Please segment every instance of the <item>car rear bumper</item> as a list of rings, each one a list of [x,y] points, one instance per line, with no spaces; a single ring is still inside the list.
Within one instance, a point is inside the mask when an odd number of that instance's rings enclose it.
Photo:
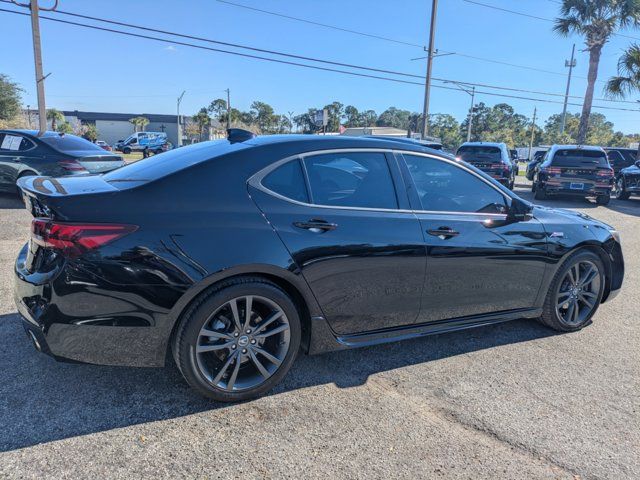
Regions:
[[[158,308],[152,297],[163,294],[159,289],[155,292],[148,286],[133,286],[125,293],[110,292],[106,285],[98,285],[96,281],[74,268],[65,268],[48,277],[42,274],[34,275],[25,274],[24,266],[27,254],[27,245],[21,251],[15,264],[14,300],[28,335],[36,349],[61,361],[69,361],[104,365],[152,367],[164,365],[171,326],[167,320],[167,310]],[[139,319],[137,325],[131,319]],[[145,288],[149,294],[142,294]]]
[[[545,183],[544,188],[546,193],[551,195],[555,194],[580,196],[584,197],[593,196],[610,195],[612,190],[612,186],[584,185],[584,188],[580,189],[572,189],[564,185],[556,185],[549,183]]]

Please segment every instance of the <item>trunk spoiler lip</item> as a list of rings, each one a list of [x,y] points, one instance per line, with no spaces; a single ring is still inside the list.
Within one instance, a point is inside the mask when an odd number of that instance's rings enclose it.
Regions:
[[[71,196],[109,193],[119,191],[116,187],[101,179],[99,174],[94,175],[90,174],[83,174],[65,177],[35,176],[26,176],[18,180],[17,185],[23,193],[31,196],[50,199]],[[81,185],[82,180],[86,180],[87,184]]]

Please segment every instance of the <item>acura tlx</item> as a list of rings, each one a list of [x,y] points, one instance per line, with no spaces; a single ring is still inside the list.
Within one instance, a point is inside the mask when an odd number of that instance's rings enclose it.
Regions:
[[[299,352],[309,354],[363,346],[524,318],[536,319],[556,331],[575,331],[589,324],[601,303],[612,298],[621,289],[624,267],[619,237],[614,228],[582,214],[532,205],[469,164],[410,140],[294,135],[256,137],[246,131],[230,130],[229,138],[173,150],[103,174],[55,178],[39,176],[21,178],[18,184],[27,209],[33,216],[30,239],[19,253],[15,266],[15,300],[27,334],[35,348],[59,360],[111,365],[161,366],[174,361],[193,389],[218,401],[239,401],[264,394],[284,377]]]

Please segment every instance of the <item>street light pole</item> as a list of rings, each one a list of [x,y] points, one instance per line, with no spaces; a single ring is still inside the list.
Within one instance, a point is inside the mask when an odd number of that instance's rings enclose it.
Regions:
[[[432,69],[432,66],[434,54],[434,49],[435,33],[437,13],[438,0],[432,0],[431,18],[430,27],[429,44],[427,58],[427,65],[425,83],[424,103],[423,107],[422,130],[422,140],[428,135],[429,127],[428,123],[429,107]]]
[[[475,86],[472,86],[471,100],[471,104],[468,116],[467,140],[467,142],[470,142],[471,140],[472,123],[473,119],[474,100],[475,98]]]
[[[571,58],[570,62],[565,61],[565,67],[569,67],[569,72],[568,76],[563,110],[561,122],[560,132],[561,136],[564,133],[566,121],[566,116],[570,86],[573,68],[576,66],[576,60],[574,59],[575,49],[575,44],[573,44]]]
[[[186,90],[181,93],[177,100],[177,137],[178,135],[177,144],[179,148],[182,144],[181,120],[180,118],[180,105],[183,97],[186,92]]]

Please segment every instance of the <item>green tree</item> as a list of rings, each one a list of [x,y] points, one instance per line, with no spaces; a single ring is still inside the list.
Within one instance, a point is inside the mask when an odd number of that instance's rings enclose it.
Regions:
[[[445,114],[429,114],[430,135],[435,137],[440,138],[444,148],[453,151],[462,143],[462,136],[460,132],[460,125],[453,115]],[[413,128],[419,127],[422,116],[421,114],[416,114],[413,123]]]
[[[67,121],[65,121],[57,125],[56,131],[60,133],[67,134],[73,134],[74,132],[73,126]]]
[[[80,129],[82,137],[94,143],[98,138],[98,132],[97,128],[95,124],[83,124]]]
[[[409,119],[411,115],[411,112],[407,110],[402,110],[395,107],[390,107],[382,113],[378,118],[376,122],[376,126],[387,126],[407,130],[409,129]]]
[[[357,127],[361,126],[362,121],[361,114],[355,106],[349,105],[344,108],[345,127]]]
[[[145,117],[140,116],[129,119],[129,121],[134,127],[134,132],[138,132],[138,131],[142,132],[149,123],[149,120]]]
[[[203,107],[192,117],[195,124],[197,125],[198,129],[199,140],[202,141],[205,128],[211,125],[211,119],[208,113],[207,108]]]
[[[272,106],[264,102],[258,101],[254,101],[250,106],[251,123],[255,123],[261,133],[265,134],[270,133],[274,133],[277,128],[277,119]]]
[[[327,124],[326,131],[331,132],[338,132],[341,124],[342,119],[344,115],[344,105],[338,101],[334,101],[323,108],[327,110],[328,123]]]
[[[55,109],[48,109],[46,112],[46,116],[47,120],[51,122],[51,131],[58,131],[57,126],[59,122],[64,122],[65,120],[63,113]]]
[[[577,143],[582,144],[586,142],[595,86],[602,49],[614,33],[620,29],[640,25],[640,2],[636,0],[563,0],[560,9],[560,17],[556,19],[553,29],[558,34],[568,36],[575,33],[584,36],[586,48],[589,52],[589,64],[587,88],[585,94],[577,139]]]
[[[472,141],[487,141],[504,142],[511,148],[528,145],[530,132],[530,121],[526,116],[516,113],[510,105],[502,103],[489,107],[481,101],[480,103],[474,106],[472,122]],[[460,124],[460,134],[466,139],[468,124],[468,117]]]
[[[314,120],[317,109],[311,108],[305,113],[293,117],[293,122],[296,126],[298,130],[300,130],[304,133],[313,133],[317,131],[317,127],[315,124]]]
[[[0,120],[5,121],[11,121],[15,119],[19,116],[21,108],[21,94],[22,90],[17,83],[12,82],[8,76],[0,73]]]
[[[373,110],[367,110],[363,112],[362,112],[360,116],[361,120],[361,125],[359,126],[368,127],[375,126],[378,119],[378,114]]]

